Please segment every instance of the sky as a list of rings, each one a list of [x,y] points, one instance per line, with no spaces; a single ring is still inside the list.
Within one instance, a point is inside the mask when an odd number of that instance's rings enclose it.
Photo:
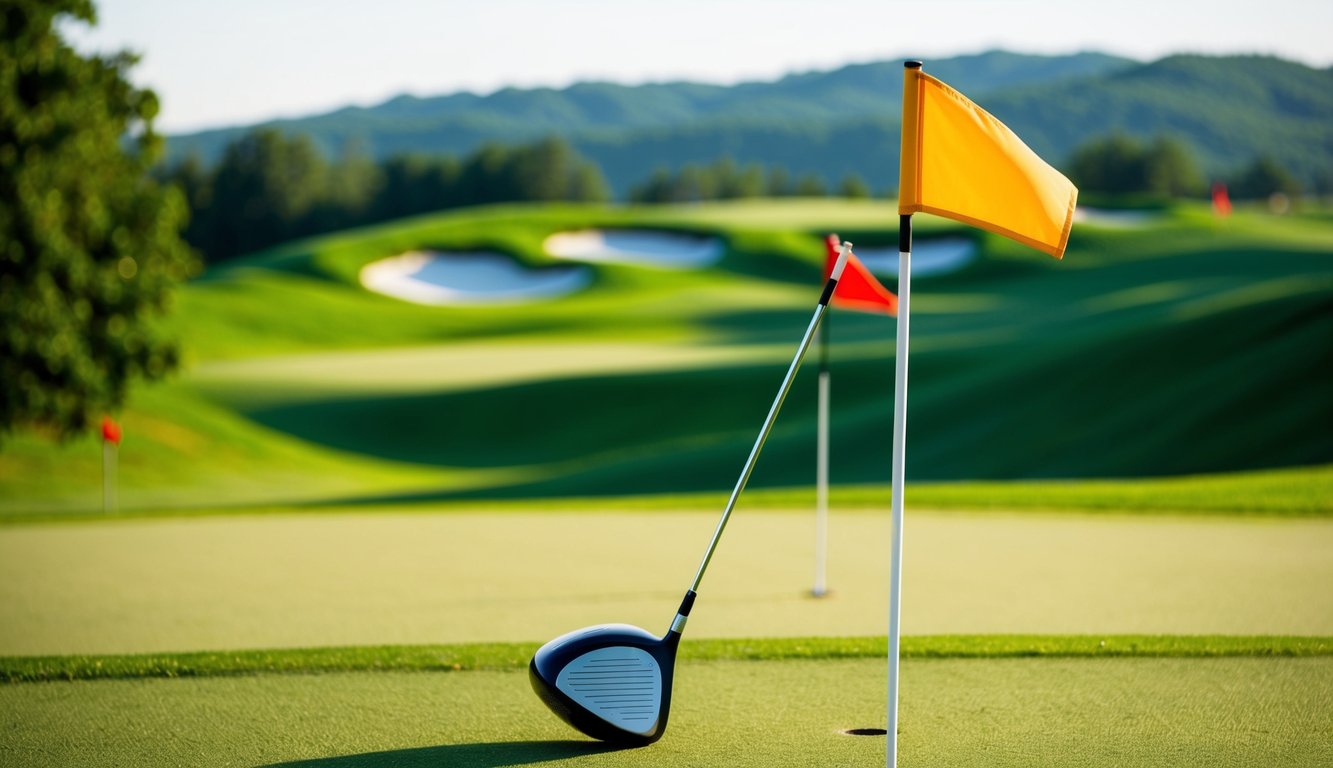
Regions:
[[[1000,48],[1027,53],[1057,54],[1096,50],[1148,61],[1173,53],[1265,53],[1324,68],[1333,64],[1333,3],[1328,0],[960,0],[564,0],[96,0],[99,25],[65,24],[61,30],[75,47],[84,52],[136,51],[143,57],[131,75],[136,84],[154,89],[163,103],[157,130],[175,133],[318,113],[353,104],[368,106],[404,93],[426,96],[463,91],[488,93],[504,87],[564,86],[586,79],[632,84],[668,80],[732,83],[908,56],[928,59]]]

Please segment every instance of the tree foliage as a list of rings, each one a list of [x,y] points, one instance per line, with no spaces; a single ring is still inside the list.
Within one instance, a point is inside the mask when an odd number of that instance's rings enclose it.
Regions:
[[[1203,178],[1187,147],[1181,141],[1162,135],[1146,144],[1123,134],[1113,134],[1092,140],[1075,149],[1069,163],[1069,174],[1073,182],[1084,192],[1112,195],[1148,195],[1160,197],[1180,197],[1200,194],[1204,186]]]
[[[83,431],[103,413],[120,407],[132,378],[160,378],[177,364],[178,348],[154,331],[154,316],[166,310],[173,289],[192,269],[194,256],[179,237],[187,214],[179,192],[156,183],[147,173],[161,147],[151,123],[159,107],[155,95],[127,82],[133,56],[81,56],[62,40],[54,25],[65,16],[93,24],[95,13],[89,0],[8,0],[0,8],[0,435],[31,425],[64,437]]]
[[[657,83],[634,86],[582,83],[563,89],[505,89],[486,96],[465,93],[425,98],[403,96],[377,106],[283,121],[284,131],[310,134],[327,157],[334,156],[345,136],[361,136],[373,156],[383,158],[397,152],[464,155],[491,141],[515,146],[553,133],[564,137],[585,156],[600,165],[618,197],[662,166],[673,172],[729,153],[739,165],[786,166],[795,176],[818,171],[829,184],[849,173],[859,173],[876,192],[897,184],[902,60],[890,60],[725,87],[692,83]],[[1333,70],[1262,56],[1171,56],[1148,64],[1096,54],[1034,57],[992,50],[981,55],[928,59],[925,70],[956,88],[1008,125],[1042,158],[1062,161],[1087,140],[1116,131],[1145,139],[1164,134],[1182,139],[1209,178],[1219,178],[1266,152],[1308,187],[1322,174],[1333,173]],[[193,151],[213,162],[244,127],[171,138],[169,150],[183,158]]]
[[[1275,194],[1283,194],[1293,198],[1301,192],[1301,185],[1291,173],[1270,156],[1265,155],[1260,157],[1243,169],[1232,179],[1229,190],[1232,197],[1239,199],[1258,199],[1267,198]]]
[[[186,236],[212,263],[291,239],[414,214],[480,204],[523,201],[604,201],[610,196],[600,171],[560,139],[552,138],[515,148],[489,144],[461,160],[453,157],[394,156],[379,164],[353,146],[332,164],[324,159],[307,135],[287,136],[273,129],[259,129],[229,144],[217,166],[208,171],[193,155],[161,172],[161,176],[186,191],[194,220]]]
[[[728,156],[707,165],[687,164],[675,173],[660,167],[644,182],[630,189],[630,200],[642,203],[671,203],[694,202],[703,200],[793,196],[820,197],[828,195],[829,191],[822,177],[814,173],[806,173],[794,182],[786,167],[776,165],[765,169],[757,164],[738,165]],[[839,187],[839,196],[853,198],[869,196],[869,189],[857,174],[848,174]]]

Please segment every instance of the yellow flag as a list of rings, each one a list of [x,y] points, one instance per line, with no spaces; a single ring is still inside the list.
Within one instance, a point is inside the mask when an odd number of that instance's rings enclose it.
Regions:
[[[905,70],[899,204],[900,215],[925,212],[947,217],[1003,235],[1059,258],[1063,257],[1072,225],[1078,189],[1065,177],[1043,161],[1005,125],[944,83],[909,65]]]

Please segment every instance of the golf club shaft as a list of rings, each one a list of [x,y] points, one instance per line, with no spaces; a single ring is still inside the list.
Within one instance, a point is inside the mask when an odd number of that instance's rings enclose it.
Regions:
[[[840,254],[809,324],[802,339],[729,499],[709,545],[687,594],[687,603],[692,603],[692,595],[696,593],[738,499],[745,487],[802,361],[831,299],[853,245],[844,241],[841,246]],[[688,607],[684,613],[688,616]]]

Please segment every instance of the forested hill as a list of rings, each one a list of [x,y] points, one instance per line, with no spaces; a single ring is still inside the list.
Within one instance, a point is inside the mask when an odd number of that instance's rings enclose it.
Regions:
[[[484,96],[467,93],[428,98],[402,96],[371,108],[351,107],[327,114],[266,124],[286,132],[309,135],[330,158],[354,148],[380,158],[400,153],[461,154],[487,142],[513,144],[552,134],[561,135],[599,165],[618,194],[661,167],[674,168],[728,156],[742,164],[783,165],[794,174],[815,173],[830,181],[855,172],[879,190],[896,181],[898,116],[901,90],[901,58],[730,86],[678,83],[631,86],[586,82],[563,89],[506,89]],[[1206,171],[1218,175],[1231,172],[1262,154],[1270,155],[1307,183],[1333,178],[1333,72],[1269,57],[1180,55],[1145,64],[1099,53],[1041,57],[993,50],[982,54],[926,61],[926,70],[960,89],[1001,118],[1043,155],[1060,164],[1080,142],[1117,131],[1147,137],[1167,132],[1186,141]],[[170,137],[169,154],[178,158],[194,153],[209,162],[251,126]]]

